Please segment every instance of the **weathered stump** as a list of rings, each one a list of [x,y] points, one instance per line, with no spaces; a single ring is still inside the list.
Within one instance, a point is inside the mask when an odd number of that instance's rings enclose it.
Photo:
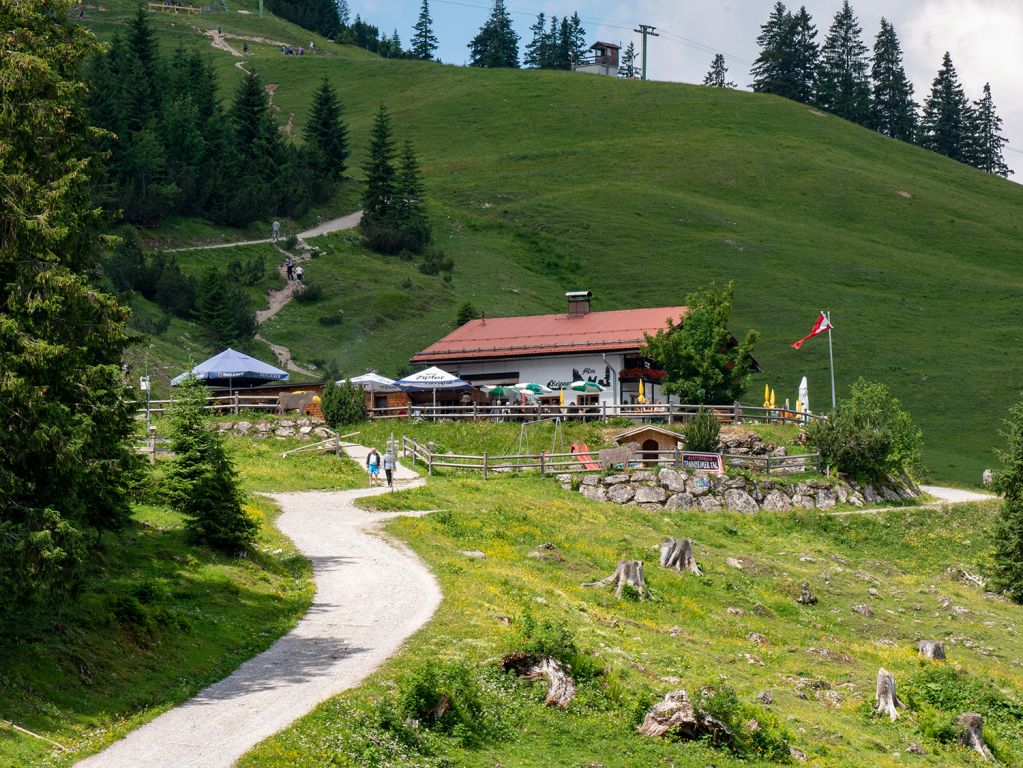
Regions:
[[[673,568],[679,572],[686,570],[696,575],[702,575],[692,552],[692,542],[688,539],[677,540],[669,537],[660,547],[660,566],[667,568]]]
[[[643,569],[643,561],[637,560],[619,561],[614,572],[606,578],[596,581],[582,584],[583,587],[601,587],[615,584],[615,594],[617,598],[621,599],[623,591],[626,585],[633,587],[636,591],[640,600],[644,599],[648,592],[646,587]]]
[[[637,727],[637,731],[644,735],[660,737],[670,734],[685,739],[697,739],[708,735],[714,743],[722,743],[730,741],[733,737],[731,731],[720,721],[696,709],[691,703],[685,690],[677,689],[666,694],[663,700],[653,705],[645,715],[643,723]]]
[[[518,652],[505,656],[502,660],[502,665],[505,671],[511,671],[525,680],[533,681],[546,678],[550,684],[544,705],[565,709],[574,698],[576,691],[576,683],[565,671],[559,662],[551,657]]]
[[[906,706],[897,698],[895,680],[893,674],[880,667],[877,674],[876,693],[877,703],[876,714],[887,714],[893,723],[898,717],[897,708]]]
[[[984,760],[994,760],[993,756],[983,739],[983,717],[977,713],[968,712],[960,715],[958,722],[961,729],[959,739],[962,744],[970,747],[977,751]]]
[[[815,605],[818,601],[816,595],[812,592],[808,583],[803,581],[800,586],[800,594],[796,599],[797,603],[805,605]]]
[[[931,660],[946,660],[945,648],[943,642],[922,640],[918,644],[918,652],[925,658]]]

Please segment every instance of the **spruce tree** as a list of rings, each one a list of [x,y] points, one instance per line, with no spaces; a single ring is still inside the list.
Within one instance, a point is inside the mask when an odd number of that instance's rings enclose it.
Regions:
[[[350,8],[348,0],[335,0],[335,10],[339,26],[343,29],[348,28],[350,23]]]
[[[819,63],[819,46],[815,43],[817,31],[805,6],[801,6],[799,10],[792,18],[792,66],[793,99],[808,104],[813,102],[816,75]]]
[[[726,88],[736,88],[736,83],[727,81],[727,68],[723,54],[717,53],[712,60],[710,69],[704,79],[703,85],[711,87]]]
[[[981,100],[974,102],[972,126],[972,137],[970,157],[970,164],[982,170],[1005,177],[1012,173],[1004,161],[1003,150],[1006,140],[1001,134],[1002,121],[996,113],[992,98],[990,84],[985,83]]]
[[[396,176],[394,167],[395,147],[392,135],[390,116],[382,104],[376,114],[371,132],[371,139],[368,159],[363,168],[366,174],[366,185],[363,196],[363,225],[382,223],[393,215],[396,189]]]
[[[586,43],[586,33],[581,23],[580,17],[577,12],[573,12],[568,24],[569,69],[580,63],[586,55],[588,50]]]
[[[319,87],[314,95],[309,117],[303,131],[307,146],[314,152],[312,161],[315,171],[321,176],[336,182],[341,179],[346,168],[345,164],[349,154],[347,126],[342,121],[343,109],[341,103],[328,78],[325,75]]]
[[[398,175],[396,216],[402,235],[402,247],[412,252],[420,252],[432,238],[432,229],[425,215],[424,200],[424,189],[420,174],[418,162],[411,142],[406,140],[403,149],[400,171]]]
[[[278,166],[282,162],[284,150],[280,132],[272,119],[267,95],[258,75],[254,71],[244,75],[236,91],[235,98],[229,111],[235,142],[244,163],[251,164],[251,168],[263,179],[273,180]]]
[[[627,79],[635,79],[641,76],[640,68],[636,65],[636,53],[634,44],[631,40],[623,52],[619,69],[619,77]]]
[[[842,7],[836,14],[822,48],[816,83],[816,103],[822,108],[853,122],[867,125],[870,116],[867,47],[862,40],[862,31],[848,1],[843,0]]]
[[[1006,441],[1006,449],[997,452],[1003,465],[994,477],[994,490],[1003,497],[995,541],[995,585],[1006,593],[1017,603],[1023,602],[1023,400],[1011,408],[1002,435]]]
[[[139,65],[139,73],[135,84],[145,92],[145,112],[134,116],[142,124],[158,114],[161,104],[165,75],[156,38],[149,24],[147,13],[140,2],[135,16],[128,24],[127,52]]]
[[[885,135],[905,141],[913,141],[916,122],[916,105],[913,99],[913,87],[907,77],[903,66],[901,47],[894,27],[882,16],[879,32],[874,43],[871,83],[870,127]]]
[[[197,379],[189,378],[178,389],[174,403],[169,412],[170,442],[173,458],[169,461],[162,489],[168,504],[186,518],[185,528],[194,540],[225,552],[236,553],[252,542],[258,529],[256,524],[242,509],[242,494],[235,469],[227,453],[223,437],[212,423],[212,417],[204,410],[208,391]]]
[[[968,162],[970,158],[972,135],[972,110],[958,79],[950,54],[945,52],[942,65],[932,84],[931,94],[925,99],[917,141],[924,147],[962,162]]]
[[[96,50],[95,40],[85,27],[68,22],[67,5],[61,0],[34,0],[30,2],[0,3],[0,29],[7,30],[0,56],[0,260],[0,488],[0,634],[8,636],[3,626],[15,612],[37,601],[67,602],[81,585],[87,558],[96,550],[97,532],[120,528],[129,520],[128,486],[139,466],[130,442],[137,421],[121,367],[129,311],[94,286],[96,232],[102,221],[90,195],[90,177],[95,167],[88,142],[91,131],[85,101],[87,88],[80,78],[86,61]]]
[[[518,68],[518,46],[519,36],[514,32],[510,16],[504,4],[504,0],[494,0],[494,4],[487,20],[470,43],[470,62],[472,66],[492,68]]]
[[[529,29],[532,34],[531,40],[525,49],[523,59],[524,66],[539,69],[546,68],[549,59],[547,30],[546,29],[546,15],[541,11],[537,17],[536,21]]]
[[[428,0],[423,0],[417,22],[413,29],[414,33],[411,42],[411,54],[413,58],[423,60],[432,60],[434,52],[438,46],[438,41],[432,30],[433,21],[430,14]]]
[[[799,92],[794,49],[795,27],[792,15],[788,13],[784,4],[779,0],[775,4],[767,21],[761,27],[761,32],[756,41],[761,50],[751,70],[754,80],[752,86],[754,91],[773,94],[793,99],[797,98]]]

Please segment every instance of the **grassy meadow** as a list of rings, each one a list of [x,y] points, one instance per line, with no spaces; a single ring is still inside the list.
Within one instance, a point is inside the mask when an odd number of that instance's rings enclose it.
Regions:
[[[833,311],[836,379],[842,391],[860,374],[889,384],[924,427],[927,465],[938,480],[974,485],[991,459],[1001,417],[1018,396],[1023,365],[1013,351],[1019,332],[1021,187],[799,105],[770,96],[668,83],[619,81],[564,72],[496,71],[381,59],[361,50],[333,45],[276,18],[255,16],[255,0],[242,0],[230,12],[185,18],[153,14],[165,50],[178,43],[201,46],[212,55],[228,97],[241,74],[236,57],[211,47],[201,32],[222,23],[226,36],[264,37],[272,42],[252,42],[245,64],[273,85],[278,118],[299,137],[312,92],[323,76],[331,77],[345,104],[353,151],[349,173],[361,178],[372,114],[382,102],[392,111],[397,140],[412,139],[421,159],[437,243],[456,264],[450,283],[421,277],[411,264],[366,254],[355,242],[333,242],[335,255],[310,268],[310,277],[330,285],[320,306],[287,308],[268,330],[269,338],[295,348],[299,362],[336,359],[353,374],[372,366],[390,374],[412,355],[452,329],[459,304],[469,300],[490,316],[561,310],[565,289],[592,289],[597,309],[680,304],[687,292],[715,281],[736,281],[735,331],[751,326],[763,332],[756,354],[766,373],[751,387],[751,402],[766,382],[793,401],[800,376],[809,376],[812,406],[819,409],[829,401],[826,344],[816,339],[797,352],[787,345],[807,332],[820,308]],[[85,19],[103,38],[112,34],[130,11],[127,0],[113,0]],[[275,41],[306,45],[313,39],[322,55],[282,56]],[[358,207],[350,186],[337,211]],[[153,235],[170,244],[178,222]],[[319,317],[339,317],[340,324],[320,325]]]
[[[299,768],[328,765],[540,768],[548,766],[716,766],[772,764],[754,754],[741,757],[703,743],[682,743],[639,736],[634,730],[646,708],[670,689],[682,686],[695,696],[701,685],[732,689],[744,710],[818,766],[971,765],[978,761],[948,739],[950,721],[972,707],[986,714],[985,732],[1002,765],[1023,765],[1023,643],[1018,632],[1019,609],[952,580],[945,572],[949,564],[975,571],[986,568],[994,508],[969,505],[933,511],[907,510],[878,515],[763,514],[651,513],[637,508],[592,503],[549,482],[523,476],[491,480],[435,477],[427,487],[366,500],[368,508],[438,510],[425,517],[395,519],[386,531],[411,545],[438,577],[446,598],[430,623],[362,687],[341,694],[254,750],[239,764],[245,768]],[[586,662],[577,700],[564,712],[543,707],[544,684],[521,683],[498,671],[498,656],[515,649],[524,615],[564,622]],[[391,714],[413,675],[429,663],[440,669],[459,669],[476,683],[466,687],[485,726],[475,735],[453,730],[402,727]],[[581,588],[580,584],[608,575],[619,559],[644,559],[651,600],[616,600],[609,590]],[[668,535],[691,537],[703,577],[658,569],[656,547]],[[895,724],[872,716],[875,674],[881,665],[893,672],[907,708]],[[914,647],[918,639],[939,639],[947,643],[949,660],[941,665],[921,662]],[[806,580],[820,601],[804,607],[794,600]],[[545,542],[555,547],[553,560],[530,557]],[[465,551],[483,551],[485,559],[467,558]],[[743,568],[727,566],[726,558],[736,558]],[[755,699],[766,690],[770,705]],[[920,755],[905,751],[916,742]]]

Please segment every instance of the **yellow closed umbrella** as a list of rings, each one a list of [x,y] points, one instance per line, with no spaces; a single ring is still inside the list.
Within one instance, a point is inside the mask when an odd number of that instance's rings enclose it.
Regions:
[[[770,405],[770,390],[769,385],[765,383],[764,400],[764,407],[769,409]]]
[[[769,407],[773,409],[776,407],[775,391],[772,389],[770,392],[770,402]]]
[[[563,387],[560,391],[559,399],[560,401],[560,406],[564,408],[565,402],[565,392]]]
[[[644,381],[640,378],[639,385],[639,389],[638,402],[642,404],[646,402]]]

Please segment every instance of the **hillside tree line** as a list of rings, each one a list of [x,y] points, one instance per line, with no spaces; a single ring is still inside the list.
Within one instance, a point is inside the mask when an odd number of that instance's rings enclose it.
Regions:
[[[892,24],[883,17],[871,51],[863,40],[862,30],[848,0],[844,0],[821,44],[817,42],[817,30],[804,5],[792,14],[780,0],[775,4],[757,39],[760,51],[751,71],[754,91],[774,94],[812,105],[896,139],[910,142],[1002,177],[1011,173],[1003,159],[1004,140],[988,83],[984,86],[981,98],[971,103],[960,83],[948,51],[921,107],[914,99],[914,89],[905,72],[900,42]]]

